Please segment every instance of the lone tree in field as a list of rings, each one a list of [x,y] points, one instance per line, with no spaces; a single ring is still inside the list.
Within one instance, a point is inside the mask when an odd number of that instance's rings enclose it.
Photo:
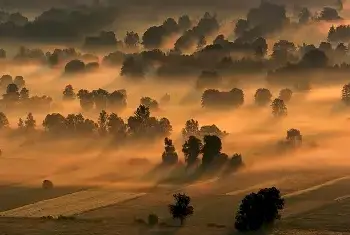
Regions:
[[[275,117],[279,117],[286,116],[287,114],[287,108],[283,100],[278,98],[274,100],[271,105],[272,109],[272,113]]]
[[[342,89],[342,100],[346,105],[350,105],[350,83],[345,85],[344,85]]]
[[[255,103],[260,106],[264,106],[270,103],[271,101],[272,95],[270,91],[268,89],[264,88],[259,88],[256,92],[254,97],[255,99]]]
[[[182,225],[183,225],[188,216],[190,216],[194,213],[194,209],[193,206],[190,205],[191,199],[190,197],[185,194],[178,193],[173,195],[175,201],[174,204],[170,204],[169,206],[169,210],[174,220],[175,219],[179,219],[182,227]]]
[[[297,147],[301,145],[302,143],[302,136],[300,131],[296,129],[291,129],[287,131],[287,134],[286,139],[288,143],[294,147]]]
[[[183,152],[185,157],[185,161],[188,167],[190,167],[194,165],[199,161],[198,157],[200,153],[202,148],[202,144],[201,140],[194,136],[190,136],[188,140],[183,144],[182,148],[182,152]]]
[[[262,228],[267,225],[271,225],[275,220],[280,218],[279,211],[284,208],[284,199],[281,197],[280,192],[277,188],[274,187],[270,188],[261,189],[258,193],[252,193],[244,197],[242,201],[236,216],[235,227],[238,230],[242,232],[252,231],[256,231]]]

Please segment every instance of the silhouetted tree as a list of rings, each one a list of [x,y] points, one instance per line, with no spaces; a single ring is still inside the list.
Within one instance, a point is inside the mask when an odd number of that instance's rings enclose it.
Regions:
[[[63,99],[66,100],[73,100],[75,99],[75,95],[74,90],[72,85],[67,85],[64,90],[63,93]]]
[[[129,77],[135,79],[140,79],[144,78],[145,73],[144,68],[141,62],[136,60],[134,57],[130,56],[124,60],[124,61],[122,66],[120,75],[122,76]]]
[[[222,131],[214,124],[210,125],[205,125],[200,128],[199,133],[201,137],[203,137],[207,135],[214,135],[220,138],[221,138],[228,134],[224,131]]]
[[[204,137],[204,143],[203,147],[201,151],[203,155],[202,160],[202,165],[204,168],[208,168],[215,163],[215,159],[221,153],[222,145],[221,139],[217,136],[213,135],[207,135],[205,136]]]
[[[127,127],[126,126],[122,118],[118,117],[118,115],[114,113],[110,113],[112,114],[108,115],[107,126],[108,132],[112,135],[117,138],[125,138],[126,136]]]
[[[144,105],[144,106],[149,108],[151,110],[157,110],[159,109],[159,105],[157,101],[149,97],[142,97],[140,100],[140,104]]]
[[[284,199],[281,197],[280,192],[277,188],[274,187],[270,188],[261,189],[258,193],[252,193],[246,196],[242,201],[236,216],[235,227],[238,230],[244,232],[251,231],[255,231],[260,229],[266,225],[272,224],[275,220],[280,218],[279,211],[284,208]]]
[[[319,46],[319,49],[326,53],[327,55],[331,53],[332,51],[332,44],[328,42],[321,42]]]
[[[287,114],[287,108],[283,100],[277,98],[277,99],[274,100],[271,105],[272,109],[272,113],[275,117],[279,117],[286,116]]]
[[[313,49],[305,53],[300,63],[305,66],[309,68],[325,68],[328,64],[328,59],[326,53],[321,50],[317,49]]]
[[[103,89],[99,88],[100,89],[94,90],[91,92],[93,96],[93,100],[95,105],[95,108],[98,110],[102,110],[107,108],[107,104],[109,95],[109,92]]]
[[[84,48],[88,50],[92,50],[103,51],[110,50],[117,47],[121,44],[121,42],[117,40],[115,33],[111,31],[102,31],[96,36],[89,36],[85,38],[84,44]]]
[[[19,130],[23,130],[24,128],[24,123],[22,118],[19,118],[18,124],[17,125]]]
[[[29,99],[29,90],[24,87],[25,88],[22,88],[19,94],[20,101],[21,100],[25,100]]]
[[[130,33],[129,30],[126,34],[125,39],[124,37],[124,42],[127,47],[129,47],[133,48],[137,47],[140,42],[140,39],[138,34],[132,31]]]
[[[297,58],[295,57],[296,51],[296,47],[294,43],[286,40],[281,40],[277,42],[276,42],[273,47],[273,52],[271,56],[274,60],[282,64],[288,62],[293,61]]]
[[[237,88],[233,88],[232,90],[227,92],[214,89],[209,89],[204,91],[202,97],[202,107],[209,108],[236,108],[240,106],[244,103],[244,94],[242,90]]]
[[[270,103],[271,101],[272,95],[270,91],[268,89],[264,88],[259,88],[256,92],[254,98],[255,98],[255,102],[257,105],[264,106]]]
[[[341,99],[346,105],[350,105],[350,82],[349,84],[345,84],[342,89],[342,95]]]
[[[6,93],[4,94],[3,95],[4,100],[7,102],[14,102],[19,100],[20,94],[19,94],[17,85],[13,83],[12,83],[7,86]]]
[[[133,132],[132,133],[132,134],[137,135],[143,133],[147,127],[150,117],[150,112],[149,108],[142,105],[140,105],[137,109],[134,114],[134,116],[129,117],[128,121],[129,131]]]
[[[36,126],[36,121],[33,116],[32,113],[28,113],[26,120],[24,122],[26,130],[34,130]]]
[[[293,147],[297,147],[301,145],[302,143],[302,136],[300,131],[296,129],[291,129],[287,131],[287,135],[286,137],[287,143],[291,145]]]
[[[241,154],[235,153],[231,158],[229,161],[229,167],[230,171],[233,171],[239,169],[241,166],[242,168],[243,163],[242,156]]]
[[[177,164],[178,160],[178,156],[177,154],[174,146],[171,139],[167,138],[164,139],[165,149],[162,155],[162,160],[163,164],[170,165],[172,165]]]
[[[98,122],[98,131],[101,136],[105,136],[108,132],[107,127],[108,129],[108,115],[105,110],[102,110],[99,115]]]
[[[185,194],[178,193],[173,195],[175,201],[174,204],[170,204],[169,207],[170,214],[172,215],[173,219],[179,219],[181,224],[182,226],[189,215],[190,216],[194,213],[194,209],[193,206],[190,205],[191,201],[191,198]]]
[[[333,8],[329,7],[324,7],[319,16],[318,19],[319,20],[331,21],[338,20],[342,19],[339,15],[337,10]]]
[[[109,94],[107,101],[108,101],[108,106],[110,109],[119,111],[127,107],[127,97],[126,90],[116,90]]]
[[[13,82],[15,84],[16,84],[19,89],[20,89],[25,86],[25,81],[23,77],[21,76],[16,76]]]
[[[43,124],[42,124],[46,131],[50,132],[51,133],[64,133],[66,129],[66,122],[65,117],[58,113],[51,113],[53,114],[48,114],[43,121]]]
[[[121,65],[123,62],[125,58],[125,54],[123,52],[119,51],[115,51],[105,56],[102,61],[103,64],[106,65],[112,66],[117,65]]]
[[[84,72],[85,70],[85,63],[79,60],[73,60],[69,62],[68,62],[65,67],[65,73],[73,73]]]
[[[183,152],[185,157],[185,161],[188,167],[190,167],[194,165],[198,162],[199,158],[198,157],[200,153],[202,148],[202,144],[201,140],[194,136],[190,136],[187,141],[183,144],[182,148],[182,152]]]
[[[265,38],[261,37],[257,38],[252,44],[252,45],[254,49],[255,55],[262,57],[266,55],[267,54],[268,46]]]
[[[0,112],[0,129],[1,129],[5,128],[9,126],[9,122],[6,116],[3,112]]]
[[[198,121],[197,121],[193,119],[186,121],[185,127],[182,130],[182,135],[185,140],[187,140],[190,136],[194,136],[198,137],[200,134],[199,129],[199,125]]]
[[[156,129],[157,135],[164,136],[169,136],[171,134],[172,130],[172,126],[169,119],[162,117],[158,122],[156,126]]]
[[[94,98],[92,93],[86,90],[82,89],[78,91],[77,95],[80,101],[80,105],[83,110],[88,111],[92,109],[94,105]]]
[[[68,114],[66,118],[65,119],[65,124],[70,134],[81,134],[83,135],[90,134],[94,133],[97,128],[98,128],[98,124],[94,122],[95,121],[89,119],[85,119],[81,113],[77,114]]]
[[[293,91],[287,88],[284,89],[282,89],[279,93],[279,99],[283,100],[285,103],[289,102],[292,97],[293,92],[291,92]]]
[[[44,180],[42,183],[42,188],[46,190],[49,190],[53,188],[54,186],[52,182],[53,181],[48,180]]]
[[[145,31],[142,37],[142,43],[145,48],[150,49],[156,49],[160,47],[162,45],[164,36],[165,36],[166,32],[165,28],[161,26],[152,26]]]

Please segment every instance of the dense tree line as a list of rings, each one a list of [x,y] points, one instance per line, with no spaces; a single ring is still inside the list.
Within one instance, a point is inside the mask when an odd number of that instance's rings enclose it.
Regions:
[[[115,113],[108,113],[102,109],[97,122],[86,118],[81,114],[70,114],[66,117],[65,117],[58,113],[47,114],[43,122],[43,126],[48,133],[59,134],[68,134],[72,133],[79,134],[98,134],[101,136],[105,136],[109,135],[118,139],[123,140],[127,138],[132,139],[151,139],[170,135],[172,128],[170,121],[166,118],[162,118],[158,119],[151,116],[149,108],[142,105],[140,105],[135,112],[134,115],[129,117],[126,122]]]
[[[92,120],[84,117],[81,113],[77,114],[68,114],[66,117],[59,113],[53,113],[47,114],[42,123],[42,125],[46,133],[56,135],[69,136],[73,135],[74,136],[98,135],[102,137],[109,136],[117,139],[121,141],[129,139],[139,139],[150,140],[158,138],[163,138],[170,135],[172,131],[172,127],[170,121],[165,117],[158,119],[152,116],[148,107],[141,105],[136,110],[136,112],[125,121],[115,113],[108,113],[102,109],[97,120],[97,121]],[[37,126],[36,120],[34,118],[32,113],[29,113],[24,121],[21,117],[18,122],[18,130],[34,130]],[[9,122],[5,114],[1,111],[0,116],[0,128],[4,128],[9,127]]]

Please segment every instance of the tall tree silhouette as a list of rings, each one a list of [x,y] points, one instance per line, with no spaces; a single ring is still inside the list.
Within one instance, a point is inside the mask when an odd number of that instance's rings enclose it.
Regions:
[[[198,158],[202,148],[202,144],[201,140],[194,136],[190,136],[187,141],[183,144],[182,148],[182,152],[184,153],[185,158],[185,162],[186,162],[188,167],[190,167],[198,162]]]
[[[203,147],[201,151],[203,155],[202,162],[202,166],[205,168],[209,168],[211,164],[215,161],[215,158],[219,156],[221,152],[222,147],[222,143],[220,138],[218,136],[212,135],[208,135],[204,136],[204,143]]]
[[[164,139],[165,149],[162,155],[162,160],[164,164],[169,165],[173,165],[177,163],[178,161],[178,156],[175,150],[175,148],[173,144],[171,139],[167,138]]]

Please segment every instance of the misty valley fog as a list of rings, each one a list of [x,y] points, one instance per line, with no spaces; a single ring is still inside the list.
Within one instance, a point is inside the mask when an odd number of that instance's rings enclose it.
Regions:
[[[121,2],[112,0],[84,2],[80,1],[34,1],[30,4],[20,1],[0,1],[0,123],[0,233],[12,234],[27,233],[26,226],[36,226],[37,220],[78,220],[74,226],[61,227],[53,222],[39,232],[61,231],[63,235],[86,231],[102,234],[106,231],[120,231],[125,234],[147,234],[162,231],[166,234],[177,232],[170,224],[177,219],[181,225],[180,234],[206,231],[206,226],[216,234],[223,234],[223,228],[249,231],[260,227],[239,217],[244,209],[244,195],[267,199],[273,196],[277,201],[269,222],[280,219],[274,234],[289,234],[293,230],[304,230],[343,232],[343,218],[331,220],[331,211],[342,210],[347,215],[346,205],[334,203],[346,203],[350,163],[348,156],[350,105],[350,27],[349,23],[350,5],[345,1],[222,1],[214,2],[154,1],[148,2],[153,9],[137,1]],[[100,230],[89,223],[84,230],[78,223],[87,220],[119,221],[115,223],[105,222]],[[15,233],[9,221],[18,220],[22,227]],[[156,228],[143,230],[145,216]],[[179,213],[176,202],[183,202],[185,212]],[[169,204],[173,198],[176,204]]]

